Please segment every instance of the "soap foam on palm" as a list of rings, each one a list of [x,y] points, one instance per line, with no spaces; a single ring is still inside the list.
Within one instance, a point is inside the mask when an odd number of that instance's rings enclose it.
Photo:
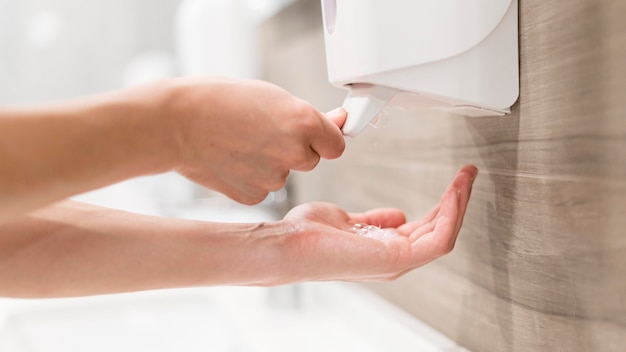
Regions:
[[[384,241],[392,239],[398,237],[399,235],[395,229],[389,228],[382,228],[378,226],[356,223],[350,231],[360,236],[368,238],[372,238],[377,240]]]

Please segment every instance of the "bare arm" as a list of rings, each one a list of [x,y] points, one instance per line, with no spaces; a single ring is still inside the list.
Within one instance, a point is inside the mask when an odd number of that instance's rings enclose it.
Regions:
[[[67,197],[136,176],[165,171],[170,167],[174,158],[173,139],[163,132],[168,128],[157,116],[158,107],[151,107],[141,100],[114,94],[32,108],[10,109],[0,109],[0,222],[16,215]],[[153,118],[153,123],[148,123],[149,118]]]
[[[269,274],[277,271],[270,267],[277,261],[266,257],[279,240],[280,226],[276,224],[221,224],[146,216],[67,201],[34,212],[28,215],[0,225],[0,296],[25,297],[43,297],[76,296],[176,287],[185,287],[224,284],[269,284]]]
[[[339,280],[360,281],[393,279],[452,250],[462,223],[476,169],[468,166],[462,169],[436,206],[422,220],[406,223],[403,212],[393,209],[382,209],[351,215],[333,204],[315,203],[295,207],[282,221],[258,224],[222,224],[145,216],[69,202],[60,203],[0,225],[0,296],[27,297],[46,297],[75,296],[165,288],[217,285],[274,285],[313,280]],[[373,239],[360,237],[348,230],[356,223],[365,223],[396,229],[401,236],[384,242]]]
[[[290,170],[311,170],[321,158],[337,158],[343,151],[345,145],[339,128],[345,118],[345,112],[339,111],[329,119],[308,104],[275,86],[262,82],[205,77],[171,79],[144,86],[94,97],[30,108],[0,109],[0,223],[12,217],[79,193],[137,176],[175,170],[192,180],[241,202],[251,204],[261,201],[267,193],[283,186]]]

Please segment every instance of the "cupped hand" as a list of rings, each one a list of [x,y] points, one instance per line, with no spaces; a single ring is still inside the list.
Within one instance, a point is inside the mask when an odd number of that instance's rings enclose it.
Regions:
[[[306,204],[295,208],[287,214],[283,221],[289,223],[293,230],[291,235],[286,238],[290,264],[285,269],[288,282],[307,280],[383,281],[396,279],[411,270],[428,263],[452,250],[459,232],[470,196],[472,183],[478,172],[474,166],[465,166],[459,170],[454,180],[444,193],[439,203],[419,221],[406,222],[404,213],[396,209],[381,209],[360,213],[348,213],[336,205],[325,203]],[[400,236],[382,241],[358,236],[350,230],[356,223],[364,223],[397,230]]]
[[[331,159],[339,157],[344,152],[345,142],[340,129],[346,119],[346,113],[342,108],[325,115],[304,101],[293,96],[283,89],[265,82],[227,79],[223,78],[180,78],[175,82],[166,113],[171,115],[178,138],[180,153],[175,170],[193,181],[220,192],[241,203],[254,204],[263,200],[269,192],[280,189],[285,183],[290,170],[308,171],[314,168],[321,158]]]

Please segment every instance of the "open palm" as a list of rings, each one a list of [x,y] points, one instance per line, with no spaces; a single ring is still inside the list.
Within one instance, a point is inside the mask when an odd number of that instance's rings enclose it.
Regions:
[[[454,180],[444,193],[439,203],[419,221],[406,222],[405,215],[399,209],[377,209],[362,213],[349,213],[337,206],[329,203],[312,203],[299,206],[291,210],[283,220],[292,230],[286,240],[289,256],[287,263],[292,263],[289,268],[284,268],[287,281],[318,280],[343,280],[347,281],[392,280],[445,254],[452,250],[461,226],[470,195],[472,183],[478,170],[473,166],[465,166],[459,170]],[[365,223],[387,228],[394,228],[400,236],[382,241],[356,235],[350,230],[356,223]]]

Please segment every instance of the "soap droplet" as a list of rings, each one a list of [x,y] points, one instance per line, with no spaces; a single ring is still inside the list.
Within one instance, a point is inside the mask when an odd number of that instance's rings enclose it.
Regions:
[[[383,109],[373,118],[369,125],[376,129],[383,128],[387,125],[389,118],[389,113],[386,109]]]
[[[352,227],[350,231],[360,236],[364,237],[371,238],[383,241],[395,238],[399,236],[396,230],[389,228],[380,228],[382,227],[372,225],[357,223]]]

